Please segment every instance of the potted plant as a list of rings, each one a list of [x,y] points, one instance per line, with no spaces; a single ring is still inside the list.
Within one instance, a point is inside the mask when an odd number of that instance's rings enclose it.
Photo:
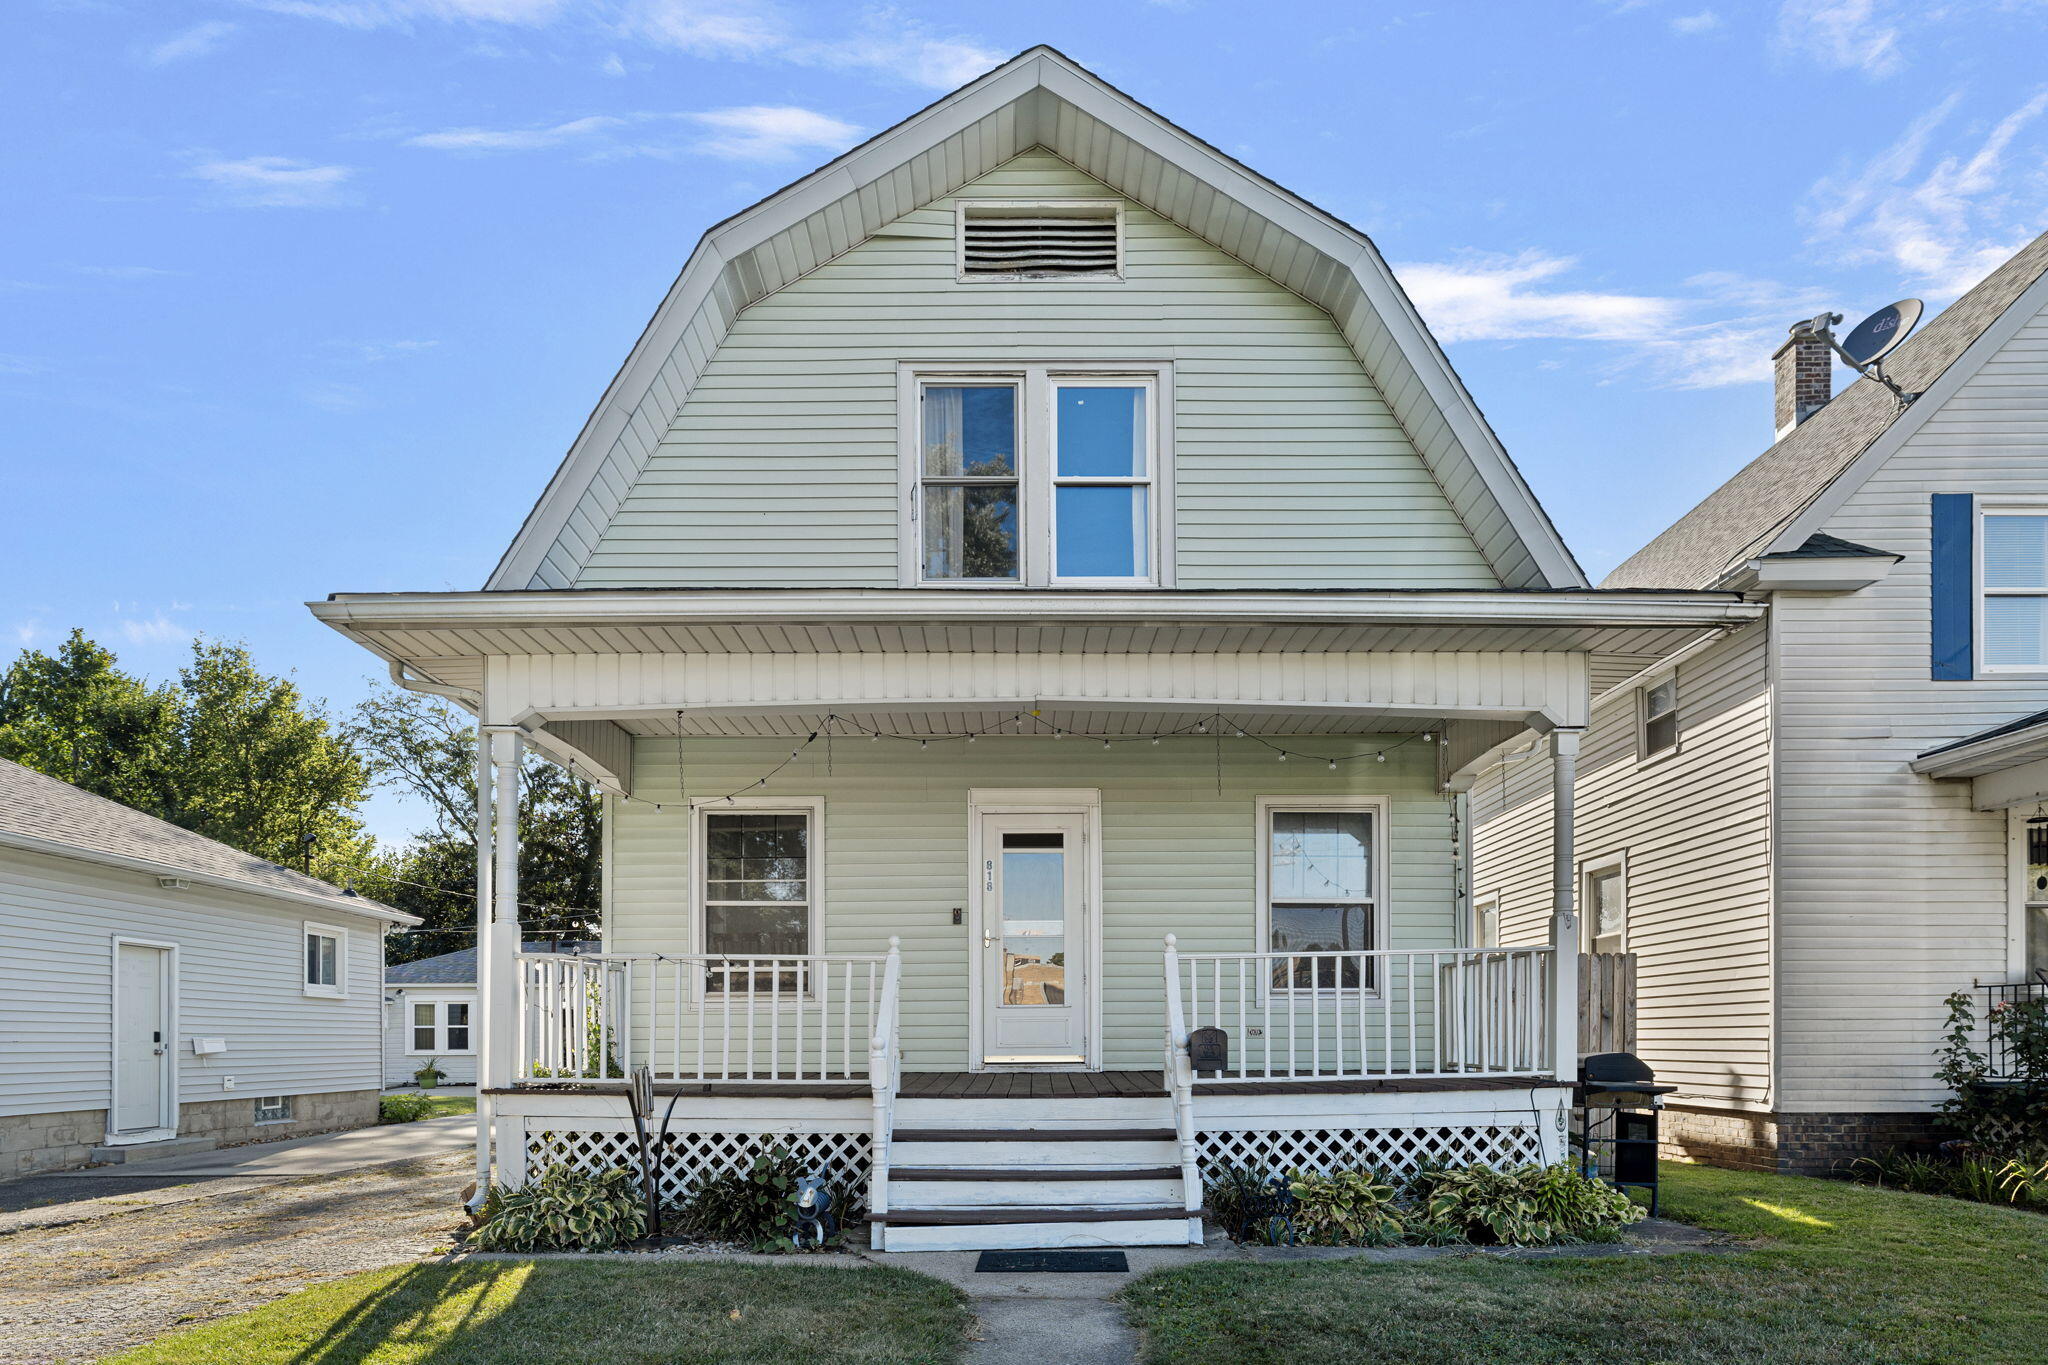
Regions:
[[[413,1074],[417,1086],[422,1089],[432,1089],[446,1079],[446,1074],[437,1067],[437,1058],[430,1058],[428,1062]]]

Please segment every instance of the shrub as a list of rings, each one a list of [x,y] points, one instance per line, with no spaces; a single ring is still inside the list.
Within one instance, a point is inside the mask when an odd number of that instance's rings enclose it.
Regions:
[[[433,1097],[417,1094],[386,1095],[380,1100],[379,1122],[385,1124],[409,1123],[429,1117],[436,1108]]]
[[[1625,1194],[1562,1164],[1548,1167],[1528,1165],[1499,1170],[1485,1165],[1425,1169],[1412,1178],[1410,1191],[1420,1218],[1443,1234],[1456,1234],[1476,1244],[1530,1246],[1617,1239],[1622,1230],[1645,1215]]]
[[[679,1221],[687,1232],[706,1239],[763,1246],[785,1242],[793,1231],[798,1217],[793,1195],[802,1171],[796,1158],[787,1149],[778,1148],[757,1157],[747,1170],[722,1172],[705,1176],[691,1189],[679,1211]]]
[[[486,1204],[481,1222],[471,1236],[471,1245],[485,1251],[606,1250],[644,1234],[645,1216],[634,1174],[621,1167],[594,1174],[557,1164],[520,1189],[493,1192]]]
[[[1398,1191],[1369,1171],[1341,1171],[1320,1175],[1297,1172],[1289,1173],[1288,1188],[1294,1200],[1293,1225],[1298,1240],[1304,1244],[1330,1246],[1395,1246],[1403,1240],[1403,1221],[1396,1207]]]
[[[1261,1168],[1227,1166],[1205,1181],[1205,1201],[1211,1218],[1233,1241],[1244,1244],[1283,1245],[1293,1241],[1291,1226],[1294,1197],[1288,1182]]]
[[[1941,1195],[1990,1204],[2004,1204],[2048,1210],[2048,1149],[2037,1148],[2011,1156],[1998,1156],[1966,1143],[1949,1143],[1941,1156],[1890,1151],[1874,1156],[1858,1158],[1838,1168],[1840,1174],[1861,1183],[1919,1193]]]
[[[1953,1091],[1940,1108],[1947,1122],[1968,1142],[2003,1154],[2048,1144],[2048,996],[1993,1004],[1985,1022],[1989,1041],[2004,1058],[2003,1076],[1994,1081],[1989,1058],[1976,1044],[1977,1018],[1971,994],[1958,991],[1947,998],[1948,1016],[1936,1077]]]

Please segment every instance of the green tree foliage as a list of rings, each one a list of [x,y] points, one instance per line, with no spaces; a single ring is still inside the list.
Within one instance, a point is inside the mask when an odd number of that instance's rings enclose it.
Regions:
[[[368,895],[421,917],[421,928],[395,936],[387,943],[390,962],[408,961],[471,946],[475,913],[475,730],[467,715],[431,697],[380,686],[354,710],[345,735],[368,763],[375,783],[413,795],[431,812],[433,824],[403,847],[381,852],[362,869],[358,886]],[[522,773],[520,899],[533,936],[583,938],[596,936],[601,855],[602,800],[597,790],[548,761],[529,754]]]
[[[370,851],[355,812],[369,789],[369,770],[336,732],[319,705],[305,701],[289,679],[262,674],[241,645],[197,640],[176,684],[154,686],[119,670],[115,656],[75,629],[54,655],[26,649],[0,678],[0,756],[276,863],[333,879],[345,879]]]

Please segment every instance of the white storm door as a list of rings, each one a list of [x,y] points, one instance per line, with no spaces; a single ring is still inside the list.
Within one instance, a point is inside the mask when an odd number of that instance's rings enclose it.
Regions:
[[[115,1109],[110,1126],[112,1133],[146,1133],[167,1126],[167,1104],[172,1046],[169,1018],[169,949],[122,942],[116,945],[114,1024]]]
[[[982,817],[980,885],[984,1061],[991,1064],[1084,1065],[1088,1054],[1087,1032],[1089,984],[1086,819],[1080,812],[1045,814],[989,814]]]

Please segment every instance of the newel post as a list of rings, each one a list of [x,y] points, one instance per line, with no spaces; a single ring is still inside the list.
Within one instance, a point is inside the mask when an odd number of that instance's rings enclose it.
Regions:
[[[1163,1078],[1173,1099],[1176,1136],[1183,1178],[1184,1206],[1188,1212],[1189,1244],[1198,1246],[1203,1238],[1199,1213],[1203,1200],[1193,1107],[1193,1065],[1188,1049],[1188,1031],[1181,988],[1180,958],[1175,934],[1165,935],[1163,956],[1166,1014]]]
[[[1550,944],[1552,952],[1551,995],[1554,1075],[1560,1082],[1576,1082],[1578,1053],[1578,919],[1576,911],[1575,792],[1581,729],[1561,727],[1550,732],[1549,741],[1553,772],[1552,905]]]
[[[890,1145],[893,1133],[893,1105],[899,1083],[898,1069],[901,1063],[899,1008],[901,973],[900,936],[891,936],[881,983],[881,998],[875,1004],[869,1050],[869,1074],[873,1107],[868,1198],[870,1215],[886,1215],[889,1210]],[[874,1250],[887,1250],[888,1225],[884,1216],[873,1222],[870,1242]]]

